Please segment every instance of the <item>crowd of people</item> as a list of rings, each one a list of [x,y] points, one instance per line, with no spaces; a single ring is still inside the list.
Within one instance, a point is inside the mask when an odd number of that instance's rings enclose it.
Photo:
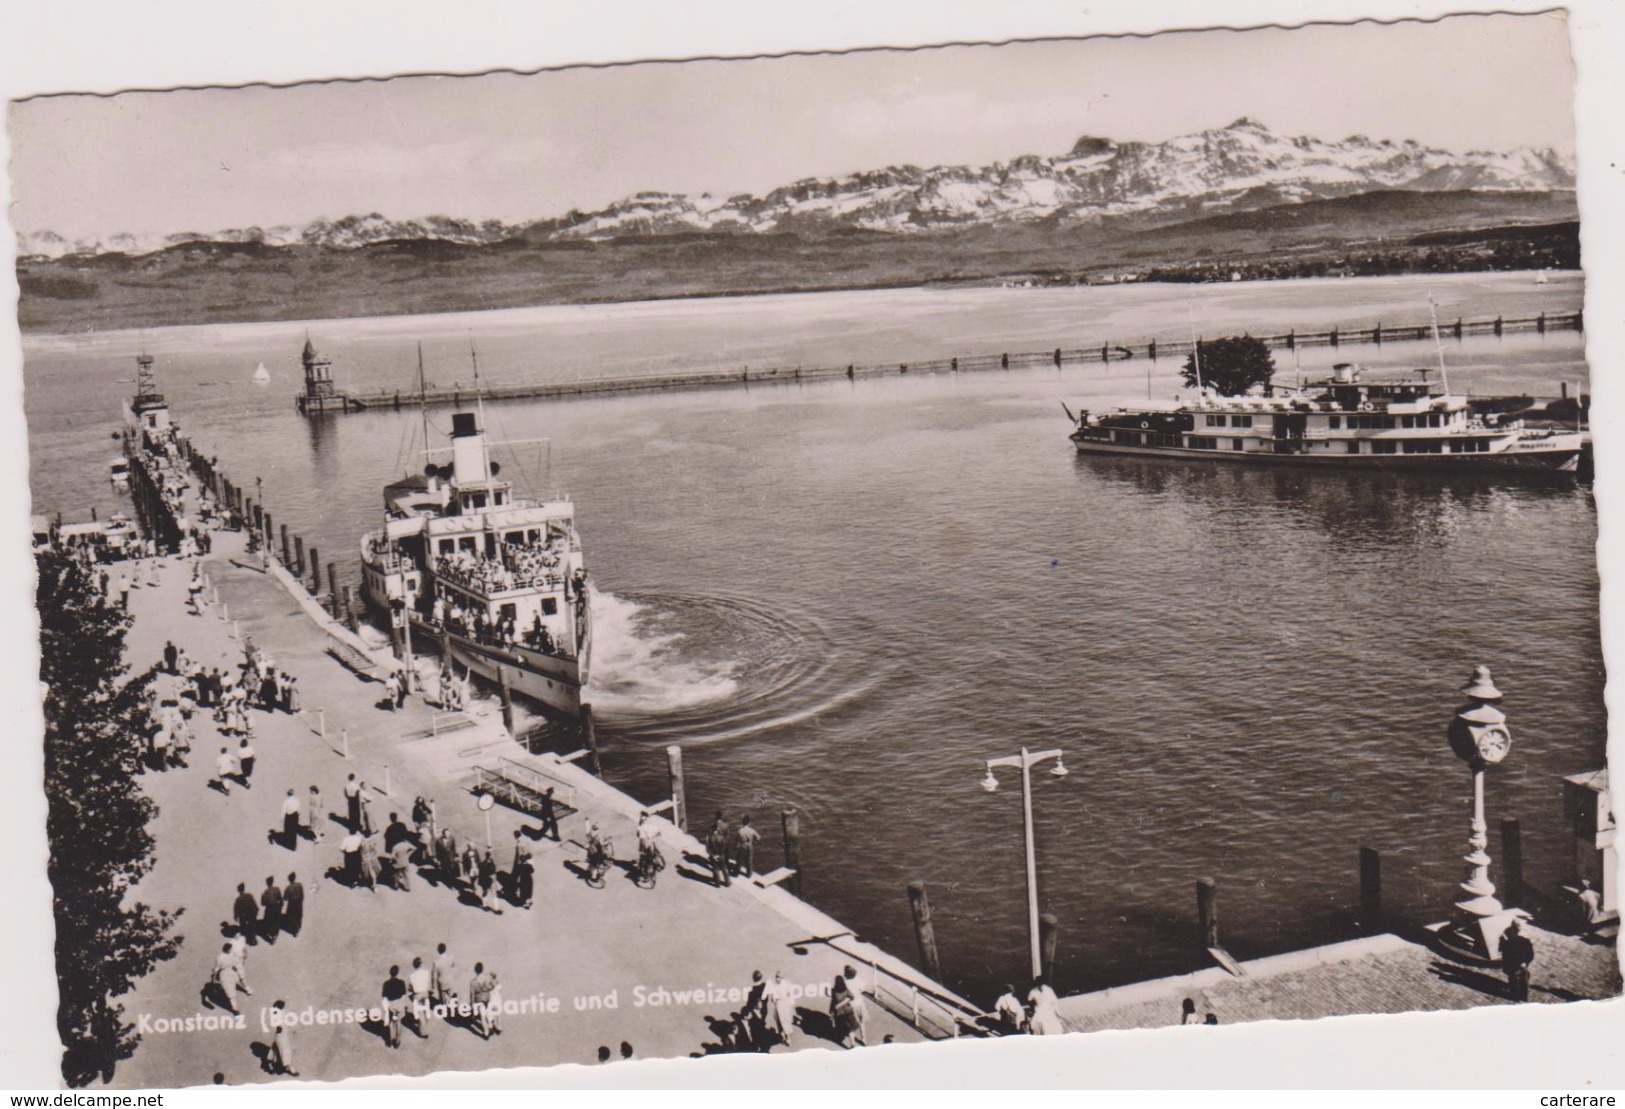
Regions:
[[[498,558],[487,558],[471,551],[459,551],[436,556],[435,575],[469,589],[486,595],[517,589],[555,587],[563,582],[561,550],[557,542],[553,544],[500,544]]]

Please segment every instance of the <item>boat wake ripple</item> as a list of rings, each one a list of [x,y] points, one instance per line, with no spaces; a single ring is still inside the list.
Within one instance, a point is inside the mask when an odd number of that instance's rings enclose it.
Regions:
[[[593,598],[594,640],[589,696],[601,732],[632,742],[708,742],[738,739],[803,722],[856,701],[887,678],[890,668],[870,662],[857,674],[858,652],[845,652],[823,624],[810,614],[782,612],[745,596],[691,593],[615,594],[598,591]]]

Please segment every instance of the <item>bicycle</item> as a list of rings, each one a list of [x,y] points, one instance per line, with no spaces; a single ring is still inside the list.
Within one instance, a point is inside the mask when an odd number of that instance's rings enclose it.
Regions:
[[[637,867],[633,875],[634,883],[642,888],[654,888],[658,874],[666,865],[664,858],[657,845],[650,844],[641,848]]]
[[[585,879],[588,885],[594,888],[604,888],[605,878],[613,860],[613,841],[606,837],[589,845],[587,857],[587,873]]]

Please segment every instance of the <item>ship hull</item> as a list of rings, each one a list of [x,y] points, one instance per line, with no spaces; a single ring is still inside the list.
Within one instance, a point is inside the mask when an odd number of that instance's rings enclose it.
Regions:
[[[1074,438],[1073,442],[1079,454],[1148,457],[1173,460],[1276,465],[1327,469],[1356,470],[1466,471],[1489,472],[1512,470],[1548,473],[1577,473],[1584,451],[1582,447],[1564,447],[1548,449],[1529,448],[1490,453],[1461,454],[1323,455],[1162,447],[1132,446]]]
[[[585,651],[582,657],[551,655],[521,647],[501,647],[480,643],[472,639],[447,632],[445,638],[453,659],[492,684],[500,684],[499,668],[505,671],[511,690],[551,712],[574,719],[581,715],[582,691],[586,681]],[[431,626],[414,619],[415,638],[432,652],[439,652],[442,633]]]

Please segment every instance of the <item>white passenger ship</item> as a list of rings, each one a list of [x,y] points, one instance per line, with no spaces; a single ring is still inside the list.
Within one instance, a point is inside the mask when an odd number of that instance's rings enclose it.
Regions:
[[[1191,400],[1169,409],[1128,409],[1078,413],[1071,438],[1080,453],[1149,455],[1157,457],[1350,467],[1485,468],[1511,467],[1574,472],[1590,445],[1588,432],[1525,427],[1521,421],[1473,416],[1466,396],[1451,394],[1426,369],[1404,378],[1367,381],[1358,366],[1344,362],[1334,367],[1331,378],[1296,389],[1272,388],[1273,395],[1220,396],[1199,389]]]
[[[453,414],[449,464],[430,463],[421,474],[411,474],[385,487],[386,526],[363,536],[363,594],[370,608],[387,616],[398,646],[410,649],[410,629],[483,678],[497,682],[502,667],[514,690],[556,712],[579,717],[590,653],[591,629],[586,567],[575,526],[573,503],[565,496],[539,503],[514,498],[510,483],[500,479],[477,415],[471,411]]]

